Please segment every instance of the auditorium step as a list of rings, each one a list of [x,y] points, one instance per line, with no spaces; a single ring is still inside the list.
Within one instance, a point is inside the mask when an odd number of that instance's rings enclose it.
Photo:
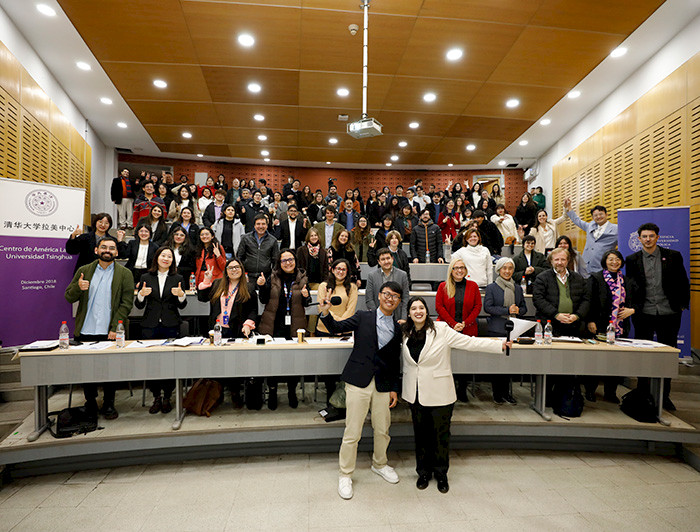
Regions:
[[[0,384],[11,383],[16,383],[20,382],[21,378],[20,371],[20,364],[0,364]]]
[[[15,364],[19,366],[19,359],[13,360],[13,358],[17,351],[14,349],[4,349],[0,351],[0,365]]]
[[[34,405],[33,400],[19,400],[5,403],[0,403],[0,442],[27,418],[26,417],[32,413]]]
[[[14,382],[12,383],[0,383],[0,401],[8,402],[33,400],[34,396],[34,387],[24,387],[18,382]]]

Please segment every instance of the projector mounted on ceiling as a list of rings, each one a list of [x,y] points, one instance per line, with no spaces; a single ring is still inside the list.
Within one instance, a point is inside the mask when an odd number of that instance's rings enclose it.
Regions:
[[[362,115],[360,119],[354,122],[347,124],[346,131],[350,136],[357,139],[374,137],[382,135],[382,124],[375,119],[368,116],[367,109],[368,75],[367,66],[368,68],[368,13],[370,0],[363,0],[362,6],[364,15],[363,38],[363,82],[362,105]],[[351,33],[354,34],[351,29]]]

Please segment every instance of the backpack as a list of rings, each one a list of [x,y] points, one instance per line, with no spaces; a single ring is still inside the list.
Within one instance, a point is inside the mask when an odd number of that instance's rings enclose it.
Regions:
[[[98,426],[97,415],[97,411],[92,409],[87,409],[84,406],[67,408],[59,411],[48,412],[49,421],[48,428],[53,437],[58,438],[65,438],[70,437],[76,434],[84,434],[103,428]],[[55,426],[55,430],[51,428],[54,423],[49,417],[56,416]]]
[[[223,389],[221,385],[218,381],[203,378],[196,381],[186,394],[183,401],[183,406],[187,411],[199,416],[205,416],[210,417],[212,409],[216,407],[221,402],[223,394]]]
[[[263,380],[260,378],[247,378],[244,383],[245,397],[245,401],[246,407],[250,410],[260,410],[263,405]]]
[[[621,411],[638,422],[649,423],[657,423],[657,409],[652,395],[648,392],[643,392],[635,388],[623,396],[620,406]]]
[[[584,401],[580,389],[580,385],[576,379],[568,379],[555,383],[552,392],[552,402],[553,412],[557,415],[565,418],[580,417],[584,406]]]

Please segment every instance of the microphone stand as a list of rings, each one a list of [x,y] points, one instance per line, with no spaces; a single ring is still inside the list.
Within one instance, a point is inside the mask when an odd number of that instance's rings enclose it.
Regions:
[[[510,340],[511,331],[514,329],[514,324],[512,320],[508,319],[505,323],[505,328],[507,335],[507,342],[511,341]],[[506,347],[506,356],[510,356],[510,348],[507,344]]]

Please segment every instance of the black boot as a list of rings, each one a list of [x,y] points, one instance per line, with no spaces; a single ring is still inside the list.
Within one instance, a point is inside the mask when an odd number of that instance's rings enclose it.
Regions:
[[[271,410],[276,410],[277,408],[278,403],[277,394],[277,387],[271,387],[269,388],[268,397],[268,408]]]
[[[149,413],[152,414],[156,414],[160,412],[161,412],[163,405],[161,396],[154,396],[154,400],[152,405],[149,409]]]

